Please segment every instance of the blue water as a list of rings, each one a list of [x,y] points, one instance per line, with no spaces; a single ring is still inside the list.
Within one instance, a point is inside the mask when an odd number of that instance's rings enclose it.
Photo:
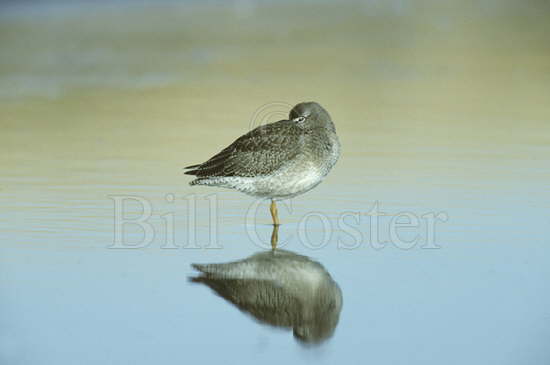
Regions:
[[[114,15],[99,6],[90,14],[80,11],[33,18],[33,3],[0,20],[9,54],[0,59],[0,123],[0,208],[0,364],[21,364],[294,363],[453,364],[547,364],[550,360],[549,228],[550,198],[550,127],[547,122],[547,50],[544,15],[503,11],[448,22],[450,38],[427,27],[416,11],[394,1],[388,11],[378,9],[366,24],[352,7],[339,10],[331,38],[320,32],[333,16],[329,4],[319,8],[319,16],[297,24],[287,35],[279,29],[252,26],[253,33],[223,22],[235,8],[210,6],[207,10],[150,6],[151,13],[132,10],[123,22],[124,7],[117,2]],[[319,262],[341,289],[343,305],[333,334],[315,346],[306,346],[294,337],[290,328],[273,327],[240,310],[207,287],[188,280],[198,274],[190,264],[231,262],[270,250],[272,229],[267,204],[234,192],[202,187],[191,188],[180,167],[203,161],[245,131],[255,110],[274,100],[301,101],[307,97],[318,100],[331,111],[343,146],[343,156],[326,180],[311,192],[280,204],[279,247]],[[250,8],[239,4],[255,19],[239,18],[245,24],[277,24],[265,4]],[[124,203],[122,241],[117,242],[116,201],[129,196]],[[389,33],[387,44],[358,36]],[[425,17],[451,16],[458,4]],[[178,18],[198,20],[178,33]],[[225,25],[202,33],[211,19],[217,19]],[[312,42],[315,46],[298,48],[295,38]],[[281,46],[265,57],[266,43]],[[351,57],[334,59],[334,48]],[[131,222],[150,212],[141,226]],[[148,18],[156,32],[139,22]],[[501,43],[514,48],[502,54]]]

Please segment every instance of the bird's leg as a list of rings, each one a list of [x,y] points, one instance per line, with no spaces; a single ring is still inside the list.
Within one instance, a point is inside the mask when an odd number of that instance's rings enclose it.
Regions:
[[[278,235],[279,225],[274,225],[271,237],[271,244],[272,250],[276,250],[278,241]]]
[[[277,226],[280,224],[279,222],[277,209],[276,205],[275,200],[272,199],[270,210],[272,216],[273,222],[274,225]]]

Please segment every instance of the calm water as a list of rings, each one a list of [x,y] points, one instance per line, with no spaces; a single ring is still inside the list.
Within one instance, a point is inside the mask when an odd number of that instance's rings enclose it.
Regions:
[[[209,363],[544,364],[550,361],[549,227],[550,201],[550,86],[549,8],[538,1],[478,5],[412,6],[402,2],[291,6],[241,1],[229,4],[127,3],[8,3],[0,6],[0,167],[0,229],[3,239],[0,248],[0,362],[4,364],[94,364]],[[341,291],[342,306],[331,306],[328,328],[317,345],[306,345],[292,335],[290,320],[273,327],[275,309],[239,308],[199,281],[191,264],[234,262],[268,250],[272,232],[267,204],[230,191],[189,186],[181,167],[201,162],[255,125],[283,118],[291,105],[304,100],[317,100],[333,115],[344,150],[340,162],[318,189],[280,205],[279,247],[315,261],[285,282],[274,280],[272,291],[300,287],[307,294],[309,283],[328,273]],[[151,243],[143,242],[144,232],[137,224],[125,224],[122,242],[116,242],[115,206],[125,195],[123,218],[137,219],[150,210]],[[237,282],[233,302],[257,296],[253,274]],[[303,293],[303,309],[315,302]]]

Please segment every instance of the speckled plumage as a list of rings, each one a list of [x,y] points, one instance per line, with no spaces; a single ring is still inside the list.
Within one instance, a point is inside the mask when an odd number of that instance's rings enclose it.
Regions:
[[[260,126],[240,137],[227,147],[204,163],[187,167],[190,170],[185,173],[198,177],[189,184],[215,186],[235,189],[253,196],[275,199],[289,198],[304,193],[319,184],[336,162],[340,153],[340,146],[333,123],[327,111],[315,102],[299,103],[290,111],[289,119]]]

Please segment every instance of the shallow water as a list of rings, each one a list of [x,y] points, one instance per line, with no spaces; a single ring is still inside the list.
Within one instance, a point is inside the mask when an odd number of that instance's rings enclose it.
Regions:
[[[10,364],[140,364],[176,362],[307,363],[542,364],[550,358],[547,344],[550,333],[548,218],[550,211],[550,86],[549,8],[539,2],[441,6],[413,7],[397,1],[384,4],[317,5],[312,18],[310,4],[295,9],[267,2],[138,4],[28,3],[2,5],[0,20],[0,149],[1,243],[0,250],[0,360]],[[190,264],[236,261],[269,249],[272,230],[267,204],[231,191],[189,186],[181,167],[203,161],[253,126],[283,118],[294,103],[316,99],[332,114],[344,149],[340,160],[326,180],[313,191],[280,205],[279,247],[318,261],[341,288],[343,304],[333,335],[317,346],[303,346],[289,330],[259,322],[207,288],[187,280],[197,274]],[[150,209],[151,243],[137,224],[125,224],[122,241],[116,242],[115,206],[125,196],[123,217],[134,220]],[[414,226],[396,228],[396,224],[409,222]]]

